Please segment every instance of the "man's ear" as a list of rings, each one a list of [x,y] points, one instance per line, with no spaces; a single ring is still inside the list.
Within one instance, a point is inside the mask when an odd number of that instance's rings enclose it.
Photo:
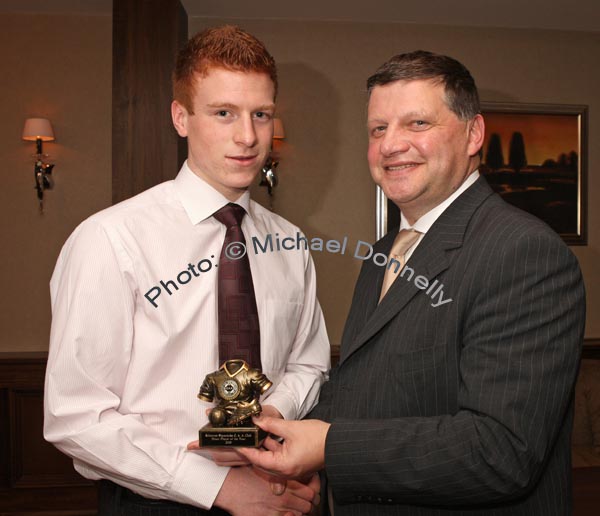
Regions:
[[[485,125],[484,120],[481,114],[477,114],[469,123],[468,148],[469,156],[473,156],[479,153],[480,149],[482,148],[485,134]]]
[[[188,122],[189,114],[186,108],[176,100],[174,100],[171,105],[171,112],[173,124],[179,136],[184,137],[188,137],[187,126]]]

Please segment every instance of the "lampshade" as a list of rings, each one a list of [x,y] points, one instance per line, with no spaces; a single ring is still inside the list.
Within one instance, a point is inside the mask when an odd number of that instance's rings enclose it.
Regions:
[[[50,121],[44,118],[28,118],[25,122],[22,137],[23,140],[31,141],[35,141],[39,138],[43,141],[51,141],[55,139],[52,127]]]
[[[273,140],[274,139],[285,139],[285,133],[282,121],[280,118],[274,118],[273,122],[274,122]]]

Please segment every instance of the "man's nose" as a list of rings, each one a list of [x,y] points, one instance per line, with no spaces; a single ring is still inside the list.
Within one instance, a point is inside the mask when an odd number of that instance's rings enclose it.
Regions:
[[[399,128],[388,127],[383,137],[380,148],[381,153],[385,156],[391,156],[395,154],[405,152],[409,150],[410,146],[409,136],[406,131]]]
[[[242,117],[237,125],[235,136],[235,142],[244,145],[248,147],[252,147],[256,144],[257,140],[257,136],[256,131],[254,126],[254,122],[251,117]]]

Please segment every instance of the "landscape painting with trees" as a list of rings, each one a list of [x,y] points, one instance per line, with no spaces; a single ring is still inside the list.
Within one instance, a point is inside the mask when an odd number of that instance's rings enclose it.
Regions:
[[[487,104],[482,108],[486,129],[486,136],[482,150],[483,156],[480,172],[484,175],[494,190],[508,202],[544,220],[570,244],[585,244],[585,144],[584,137],[586,108],[582,106],[550,106],[499,104]]]

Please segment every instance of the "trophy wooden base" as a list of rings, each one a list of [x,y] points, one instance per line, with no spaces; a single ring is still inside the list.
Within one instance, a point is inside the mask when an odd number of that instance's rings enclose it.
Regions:
[[[214,427],[209,423],[200,429],[199,434],[200,447],[259,447],[268,433],[258,427],[253,425],[241,427]]]

